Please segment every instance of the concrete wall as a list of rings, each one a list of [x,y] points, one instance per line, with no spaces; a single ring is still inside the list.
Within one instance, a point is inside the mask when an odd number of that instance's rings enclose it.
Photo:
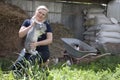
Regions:
[[[113,17],[117,20],[118,20],[119,23],[120,21],[120,0],[113,0],[108,3],[107,12],[107,16],[109,17]]]
[[[70,27],[71,30],[72,28],[74,35],[75,33],[75,37],[82,39],[82,34],[84,31],[84,27],[82,26],[83,22],[83,18],[82,9],[81,5],[71,4],[63,4],[63,11],[62,20],[63,18],[62,22],[63,24],[69,27]]]

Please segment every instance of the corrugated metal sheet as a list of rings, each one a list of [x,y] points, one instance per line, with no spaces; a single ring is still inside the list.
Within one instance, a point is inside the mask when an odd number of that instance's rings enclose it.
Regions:
[[[119,21],[120,23],[120,0],[115,0],[111,1],[108,5],[107,12],[107,16],[109,17],[113,17]]]

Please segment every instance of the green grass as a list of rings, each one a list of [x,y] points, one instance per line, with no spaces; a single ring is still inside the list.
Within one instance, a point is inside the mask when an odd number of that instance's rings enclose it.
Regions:
[[[12,60],[11,59],[1,58],[0,59],[0,67],[2,71],[8,71],[9,69],[12,64]]]
[[[27,76],[23,74],[23,76],[16,79],[17,78],[13,76],[12,71],[7,72],[9,71],[0,70],[0,80],[120,80],[120,56],[108,56],[104,57],[95,61],[88,63],[82,63],[78,65],[75,64],[71,66],[67,66],[65,63],[56,65],[50,65],[49,68],[39,68],[39,66],[35,65],[37,66],[30,66],[29,69],[26,69],[27,75]],[[0,63],[1,65],[3,64],[1,63]],[[6,66],[7,66],[7,65],[3,65]],[[7,62],[5,63],[7,64]]]

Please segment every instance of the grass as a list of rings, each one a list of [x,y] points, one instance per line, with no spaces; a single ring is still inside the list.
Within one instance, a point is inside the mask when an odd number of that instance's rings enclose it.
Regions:
[[[50,65],[49,68],[39,68],[39,66],[32,66],[28,68],[30,69],[26,69],[27,73],[27,77],[25,74],[21,77],[17,78],[17,80],[120,80],[120,56],[107,56],[105,57],[104,57],[95,61],[88,63],[82,63],[78,65],[75,64],[70,66],[66,65],[65,63],[56,65]],[[1,78],[0,80],[16,80],[16,76],[15,78],[13,74],[12,71],[7,72],[6,70],[6,68],[4,72],[3,68],[2,70],[0,70],[0,78]],[[5,68],[7,67],[7,65],[6,66],[4,62],[4,64]],[[2,61],[0,64],[3,66]],[[8,61],[5,63],[7,64]]]
[[[2,71],[8,71],[12,63],[12,60],[4,58],[0,58],[0,67]]]

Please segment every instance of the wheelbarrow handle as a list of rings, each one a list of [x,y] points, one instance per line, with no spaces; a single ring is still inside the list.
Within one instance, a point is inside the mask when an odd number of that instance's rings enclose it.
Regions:
[[[81,59],[85,58],[86,57],[92,55],[90,56],[97,55],[96,53],[89,53],[85,55],[80,58]]]

